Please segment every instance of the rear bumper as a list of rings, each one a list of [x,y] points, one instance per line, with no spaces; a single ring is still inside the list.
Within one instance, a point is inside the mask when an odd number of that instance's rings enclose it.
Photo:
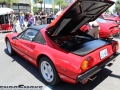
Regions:
[[[86,72],[78,76],[76,80],[78,81],[76,82],[80,81],[78,82],[83,82],[83,81],[88,79],[88,78],[92,76],[98,72],[105,66],[107,65],[105,64],[107,64],[111,61],[115,59],[120,53],[116,53],[113,55],[104,62],[99,65],[94,67]]]

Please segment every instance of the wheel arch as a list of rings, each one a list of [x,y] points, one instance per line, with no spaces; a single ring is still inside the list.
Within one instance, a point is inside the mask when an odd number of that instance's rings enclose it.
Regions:
[[[51,57],[44,54],[42,54],[38,56],[37,61],[37,66],[39,67],[39,62],[42,57],[47,57],[51,63],[54,68],[51,68],[55,70],[56,74],[53,75],[56,75],[56,79],[54,79],[54,82],[53,80],[51,84],[49,83],[51,85],[55,85],[59,83],[61,80],[61,79],[58,72],[56,67],[55,66],[53,59],[50,59],[53,57],[49,58]],[[45,78],[43,77],[42,75],[43,79]],[[41,68],[39,68],[39,69],[40,69]],[[46,81],[45,80],[45,82],[46,82]],[[48,85],[48,82],[47,83]]]
[[[44,54],[40,54],[39,56],[38,54],[37,61],[37,67],[39,67],[39,62],[42,57],[46,57],[50,59],[50,61],[54,64],[54,63],[50,57]],[[55,66],[56,65],[54,65],[54,66]]]
[[[4,40],[5,40],[6,43],[7,39],[9,40],[8,36],[7,38],[6,36]]]

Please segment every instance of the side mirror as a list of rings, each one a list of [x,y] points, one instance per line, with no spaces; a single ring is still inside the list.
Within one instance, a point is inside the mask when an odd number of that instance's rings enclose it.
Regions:
[[[15,36],[11,38],[13,39],[11,40],[17,40],[17,37]]]

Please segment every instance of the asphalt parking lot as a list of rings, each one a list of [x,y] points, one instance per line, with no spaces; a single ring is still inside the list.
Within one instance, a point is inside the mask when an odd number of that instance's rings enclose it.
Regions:
[[[34,66],[18,55],[12,56],[12,57],[8,55],[6,48],[6,46],[4,40],[4,36],[8,33],[0,33],[0,67],[0,86],[16,86],[20,85],[31,86],[43,86],[42,90],[120,90],[120,56],[117,57],[115,62],[114,63],[111,67],[107,67],[102,70],[98,73],[97,72],[97,77],[94,81],[90,81],[83,85],[79,83],[75,84],[71,84],[64,82],[62,82],[55,86],[51,86],[44,84],[44,83],[39,75],[39,69]],[[114,39],[120,42],[120,36],[116,37]],[[20,32],[22,32],[21,31],[18,25],[17,26],[17,31]],[[119,51],[120,53],[120,48]]]

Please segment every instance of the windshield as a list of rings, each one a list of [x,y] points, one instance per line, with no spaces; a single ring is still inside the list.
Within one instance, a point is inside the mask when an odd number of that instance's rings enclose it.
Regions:
[[[100,18],[97,18],[96,21],[102,23],[106,23],[111,22],[109,20],[105,20]]]

